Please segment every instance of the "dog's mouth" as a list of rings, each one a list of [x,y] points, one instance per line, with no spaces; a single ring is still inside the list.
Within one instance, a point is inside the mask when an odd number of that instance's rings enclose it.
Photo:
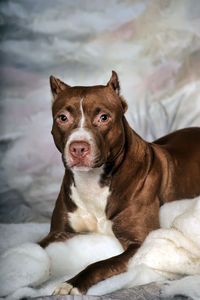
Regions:
[[[98,168],[102,166],[104,164],[99,162],[98,163],[90,164],[88,164],[80,160],[81,161],[78,161],[68,166],[73,170],[86,171],[87,171],[91,169]]]
[[[81,159],[73,159],[69,156],[66,157],[64,154],[62,157],[63,158],[63,162],[65,166],[65,167],[70,168],[73,172],[73,170],[82,171],[86,171],[97,168],[101,167],[105,162],[105,159],[103,159],[99,157],[95,159],[89,159],[85,158]]]
[[[72,164],[69,166],[72,170],[77,171],[88,171],[93,168],[94,167],[92,167],[89,165],[81,161],[77,161],[79,162],[76,162]]]
[[[91,168],[92,167],[87,164],[81,161],[78,161],[74,163],[69,167],[72,168],[77,167],[75,168],[87,167]]]

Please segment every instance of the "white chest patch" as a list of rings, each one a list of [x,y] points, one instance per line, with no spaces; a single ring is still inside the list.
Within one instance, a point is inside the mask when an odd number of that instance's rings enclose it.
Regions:
[[[109,194],[109,187],[101,187],[99,183],[100,176],[102,172],[101,168],[93,169],[87,172],[79,171],[74,172],[75,185],[72,185],[71,190],[71,197],[77,208],[73,213],[69,213],[69,218],[70,224],[74,230],[79,232],[84,231],[96,232],[108,235],[113,235],[112,226],[112,222],[106,218],[105,211]]]

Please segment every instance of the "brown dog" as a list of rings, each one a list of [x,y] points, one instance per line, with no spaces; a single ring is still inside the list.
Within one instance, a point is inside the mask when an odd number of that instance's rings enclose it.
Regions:
[[[200,128],[190,128],[177,131],[162,138],[152,143],[147,143],[131,129],[125,118],[124,114],[128,106],[120,94],[120,89],[117,75],[113,70],[111,79],[106,86],[97,86],[87,87],[79,86],[71,87],[51,76],[50,81],[54,101],[52,106],[53,116],[53,125],[52,132],[56,146],[61,153],[65,169],[65,175],[52,217],[50,234],[39,243],[44,248],[51,242],[65,240],[84,232],[96,232],[115,236],[123,246],[124,252],[117,256],[90,265],[76,276],[56,289],[54,293],[86,293],[90,287],[100,281],[112,276],[126,271],[128,262],[140,246],[149,232],[159,227],[158,213],[160,205],[166,202],[186,198],[192,198],[200,194]]]

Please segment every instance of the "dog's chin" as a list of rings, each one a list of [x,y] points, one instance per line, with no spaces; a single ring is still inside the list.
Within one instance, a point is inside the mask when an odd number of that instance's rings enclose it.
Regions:
[[[104,164],[99,162],[100,163],[91,164],[93,163],[89,164],[86,164],[82,162],[78,162],[70,165],[67,166],[73,171],[86,172],[88,172],[94,169],[101,167]]]
[[[72,167],[71,166],[71,170],[77,172],[77,171],[80,172],[87,172],[91,170],[92,169],[94,168],[84,165],[79,165],[81,166],[77,165]]]

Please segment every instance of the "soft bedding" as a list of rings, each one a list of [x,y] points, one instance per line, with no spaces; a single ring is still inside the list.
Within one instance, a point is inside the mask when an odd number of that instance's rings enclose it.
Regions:
[[[105,280],[90,288],[87,294],[96,296],[101,295],[105,295],[126,288],[130,288],[154,282],[154,286],[158,293],[157,296],[161,297],[181,295],[190,296],[194,299],[199,299],[200,293],[200,197],[195,199],[178,201],[166,204],[160,209],[160,220],[161,228],[150,233],[137,253],[129,262],[128,271],[124,273]],[[26,297],[46,296],[50,296],[58,284],[74,275],[90,263],[121,253],[123,250],[120,244],[112,237],[99,234],[86,234],[75,237],[65,242],[58,242],[50,244],[47,248],[43,249],[36,242],[43,234],[48,232],[48,228],[47,224],[33,224],[12,224],[8,225],[2,224],[0,228],[1,232],[1,255],[0,268],[1,272],[0,281],[1,290],[0,295],[6,299],[11,299],[15,300]]]

